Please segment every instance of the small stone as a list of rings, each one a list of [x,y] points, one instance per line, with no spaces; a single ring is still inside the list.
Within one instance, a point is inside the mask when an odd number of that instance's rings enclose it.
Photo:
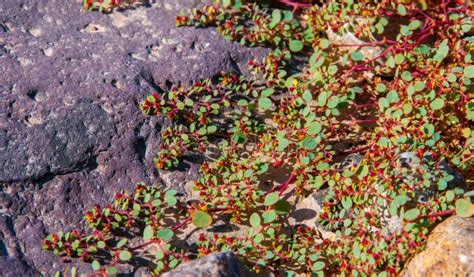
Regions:
[[[31,29],[28,31],[32,36],[37,37],[41,36],[42,34],[42,30],[38,28],[34,28],[32,29]]]
[[[324,197],[327,193],[327,190],[323,190],[321,191],[317,191],[313,193],[309,196],[300,202],[296,204],[295,210],[290,213],[289,222],[290,224],[295,225],[303,224],[311,228],[320,228],[317,224],[317,218],[318,214],[322,211],[322,205]]]
[[[91,24],[93,23],[89,24],[80,32],[91,33],[101,33],[106,31],[106,28],[102,26],[97,24]]]
[[[17,59],[21,66],[27,66],[33,64],[33,61],[31,59],[23,58],[25,57],[21,57],[17,58]]]
[[[212,276],[223,276],[230,277],[249,276],[249,272],[244,267],[233,253],[229,252],[220,252],[195,260],[182,264],[172,271],[161,275],[164,277],[189,277]]]
[[[45,48],[47,49],[43,49],[43,51],[44,55],[48,57],[52,56],[54,51],[53,52],[53,48]]]

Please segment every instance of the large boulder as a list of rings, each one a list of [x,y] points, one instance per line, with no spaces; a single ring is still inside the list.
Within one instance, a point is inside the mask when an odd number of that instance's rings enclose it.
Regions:
[[[462,218],[457,216],[453,216],[441,223],[433,230],[428,239],[426,249],[422,252],[416,255],[407,265],[401,275],[406,276],[471,276],[474,272],[474,217],[466,218]]]

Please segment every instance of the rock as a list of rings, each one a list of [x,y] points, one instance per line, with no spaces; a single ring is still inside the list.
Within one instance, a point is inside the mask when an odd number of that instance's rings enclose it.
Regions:
[[[245,269],[245,268],[234,254],[229,252],[219,252],[200,259],[195,260],[182,264],[172,271],[161,275],[164,277],[200,277],[213,276],[230,277],[251,276],[250,272]]]
[[[434,228],[427,241],[426,249],[422,252],[416,255],[407,265],[400,275],[403,276],[469,276],[474,273],[474,217],[467,218],[463,218],[456,216],[452,216]]]
[[[326,33],[331,44],[342,45],[360,45],[365,44],[369,41],[364,41],[358,38],[351,32],[347,32],[341,35],[328,28],[326,31]],[[341,46],[340,49],[352,51],[360,51],[366,59],[373,59],[379,56],[383,51],[382,47],[372,46],[366,46],[362,47],[354,46]],[[349,18],[350,23],[346,23],[346,28],[348,24],[361,25],[367,24],[366,23],[364,18]],[[366,39],[368,40],[373,41],[377,40],[373,37]]]
[[[87,166],[93,166],[91,158],[97,156],[99,151],[106,149],[114,132],[114,127],[108,114],[97,105],[93,104],[90,100],[82,99],[76,102],[73,108],[67,108],[48,115],[46,122],[29,127],[19,124],[7,126],[0,130],[0,182],[8,183],[29,180],[37,180],[49,174],[63,174],[75,171]]]
[[[210,28],[175,28],[175,17],[180,11],[187,10],[204,1],[192,0],[165,0],[108,14],[83,10],[81,1],[46,0],[42,1],[16,0],[1,0],[0,5],[0,67],[2,74],[0,81],[0,216],[9,217],[8,225],[0,222],[0,239],[8,250],[8,256],[0,256],[0,275],[18,266],[18,276],[50,275],[69,266],[52,254],[41,250],[41,241],[48,233],[74,229],[83,229],[82,220],[83,213],[96,204],[105,204],[120,190],[132,190],[137,182],[155,183],[162,182],[159,172],[154,168],[153,158],[161,143],[160,133],[163,120],[145,117],[138,107],[146,96],[159,88],[166,89],[179,83],[188,85],[197,80],[215,77],[222,71],[247,72],[247,61],[252,58],[261,59],[268,50],[261,48],[247,48],[228,41]],[[167,176],[167,185],[176,186],[194,175],[199,161],[187,160],[179,172]],[[90,272],[90,264],[75,264],[80,272]]]
[[[323,190],[321,191],[317,191],[313,193],[309,196],[296,204],[294,210],[290,212],[289,217],[289,223],[292,225],[298,225],[303,224],[309,227],[314,228],[319,228],[319,225],[317,223],[317,218],[318,214],[322,211],[322,205],[324,198],[327,193],[327,190]]]

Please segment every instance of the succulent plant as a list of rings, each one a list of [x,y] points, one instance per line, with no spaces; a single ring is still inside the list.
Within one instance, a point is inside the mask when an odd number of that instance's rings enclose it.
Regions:
[[[203,80],[188,87],[177,85],[168,91],[151,94],[142,104],[143,112],[150,116],[167,116],[173,123],[162,132],[163,142],[154,162],[159,170],[169,170],[178,165],[187,152],[205,153],[211,146],[219,150],[212,155],[206,155],[194,187],[200,198],[183,204],[172,191],[161,191],[155,186],[139,185],[132,197],[123,192],[112,207],[94,209],[85,215],[93,234],[89,236],[73,233],[49,236],[44,247],[63,257],[79,257],[92,263],[95,270],[103,273],[121,263],[130,263],[139,257],[148,257],[151,261],[150,270],[156,274],[173,268],[180,262],[224,250],[235,252],[252,270],[286,274],[299,273],[369,275],[390,275],[398,273],[407,259],[421,249],[432,226],[448,215],[473,216],[472,192],[474,136],[472,126],[474,107],[472,98],[474,73],[472,58],[474,47],[472,33],[473,12],[470,1],[361,1],[341,0],[315,4],[293,1],[275,1],[285,5],[278,6],[258,2],[224,1],[219,5],[209,5],[176,18],[177,26],[214,27],[226,38],[248,46],[263,46],[274,48],[262,61],[250,60],[251,77],[224,73],[215,80]],[[329,236],[307,226],[294,226],[288,223],[289,212],[296,202],[319,190],[327,191],[317,221]],[[180,249],[173,241],[186,225],[203,229],[196,244],[198,250]],[[205,229],[219,221],[244,228],[245,232],[221,235]],[[160,250],[152,257],[142,253],[141,249],[152,244]],[[134,238],[142,242],[130,245]],[[168,220],[160,220],[168,215],[174,220]],[[287,10],[288,4],[297,10]]]

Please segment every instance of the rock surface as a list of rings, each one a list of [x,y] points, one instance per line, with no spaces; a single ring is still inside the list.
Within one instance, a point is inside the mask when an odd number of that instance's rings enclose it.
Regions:
[[[414,257],[409,263],[401,275],[404,276],[472,276],[474,273],[474,218],[463,218],[454,216],[439,224],[432,232],[428,239],[427,245],[425,250]]]
[[[208,276],[225,277],[234,277],[251,276],[249,272],[245,268],[234,254],[226,252],[219,252],[221,253],[216,253],[203,258],[192,261],[181,265],[172,271],[161,275],[164,277],[204,277]]]
[[[83,212],[97,203],[104,203],[121,190],[131,190],[136,182],[162,182],[160,174],[154,170],[152,159],[160,144],[160,132],[163,121],[143,116],[138,105],[149,93],[159,88],[166,89],[177,83],[189,84],[193,81],[215,76],[222,71],[247,72],[247,62],[250,58],[263,56],[265,49],[249,49],[225,40],[212,29],[175,28],[174,18],[180,12],[207,1],[181,0],[161,0],[146,6],[106,14],[84,11],[80,0],[1,0],[0,6],[0,138],[0,276],[49,276],[66,267],[62,261],[50,253],[41,250],[41,242],[47,233],[80,228]],[[186,167],[179,172],[168,174],[166,184],[176,186],[175,179],[184,180],[196,170],[195,161],[189,160]],[[79,266],[79,271],[90,272],[90,265]]]

